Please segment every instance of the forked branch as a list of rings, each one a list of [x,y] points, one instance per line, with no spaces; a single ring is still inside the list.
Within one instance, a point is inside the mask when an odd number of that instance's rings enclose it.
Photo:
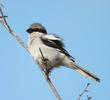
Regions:
[[[85,88],[82,92],[81,95],[80,93],[77,100],[80,100],[81,96],[85,93],[89,91],[87,89],[90,84],[91,83],[88,83]],[[88,96],[87,97],[88,99],[86,100],[90,100],[92,98]]]

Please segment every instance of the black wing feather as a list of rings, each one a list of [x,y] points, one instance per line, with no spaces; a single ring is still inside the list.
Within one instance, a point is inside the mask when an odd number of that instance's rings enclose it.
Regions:
[[[62,54],[63,52],[66,56],[70,57],[73,62],[75,62],[74,58],[64,49],[64,44],[59,40],[55,40],[44,38],[41,37],[42,42],[46,45],[53,48],[59,49]]]

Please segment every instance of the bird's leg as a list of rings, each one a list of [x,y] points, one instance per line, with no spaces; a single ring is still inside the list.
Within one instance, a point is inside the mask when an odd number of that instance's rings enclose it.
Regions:
[[[51,69],[46,69],[46,73],[48,77],[51,72]]]

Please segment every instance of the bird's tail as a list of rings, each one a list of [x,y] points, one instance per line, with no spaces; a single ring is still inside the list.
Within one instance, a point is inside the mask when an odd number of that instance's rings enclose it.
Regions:
[[[81,74],[91,80],[98,82],[100,82],[100,80],[97,76],[85,69],[81,67],[73,62],[70,63],[66,66],[72,69],[73,69]]]

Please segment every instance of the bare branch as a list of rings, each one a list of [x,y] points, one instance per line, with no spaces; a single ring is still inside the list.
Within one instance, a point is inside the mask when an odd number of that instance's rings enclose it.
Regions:
[[[1,8],[0,9],[1,16],[3,18],[3,20],[0,18],[0,21],[2,24],[7,30],[28,52],[31,55],[29,51],[28,46],[14,33],[8,24],[6,20]],[[45,72],[44,69],[38,66],[43,74],[49,85],[50,86],[57,99],[57,100],[61,100],[61,98],[60,98],[59,94],[57,92],[50,79],[47,76]],[[3,21],[4,20],[4,21]],[[32,57],[33,58],[33,57]],[[34,60],[34,59],[33,59]]]
[[[9,16],[2,16],[4,17],[0,16],[0,18],[7,17]]]
[[[54,86],[53,85],[50,79],[47,75],[46,73],[46,77],[47,81],[55,95],[57,96],[55,97],[59,100],[61,100],[61,98],[58,93]],[[39,47],[39,50],[43,59],[43,61],[45,61],[45,57],[44,57],[41,49]],[[43,63],[46,65],[44,65],[46,69],[48,67],[46,63]]]
[[[39,49],[39,50],[43,59],[44,62],[45,59],[42,52],[40,48]],[[47,66],[46,64],[45,66]]]
[[[88,90],[87,89],[90,84],[89,82],[81,94],[80,93],[77,100],[80,100],[81,96],[86,92],[88,92]],[[90,100],[89,98],[88,100]]]
[[[4,15],[3,14],[2,9],[0,7],[0,12],[2,16],[2,18],[3,18],[5,23],[8,28],[10,33],[12,32],[12,31],[8,24],[7,23],[7,22]]]
[[[28,48],[22,40],[12,31],[6,20],[4,16],[1,8],[0,7],[0,12],[2,16],[4,21],[3,22],[1,18],[0,21],[2,24],[8,31],[11,35],[15,37],[22,46],[29,52]]]

